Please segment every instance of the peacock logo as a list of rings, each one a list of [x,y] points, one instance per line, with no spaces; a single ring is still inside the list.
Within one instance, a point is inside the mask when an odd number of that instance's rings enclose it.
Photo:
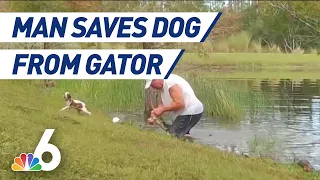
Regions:
[[[39,159],[36,157],[34,157],[32,153],[26,154],[27,153],[23,153],[19,156],[21,157],[16,157],[14,160],[14,164],[12,164],[12,167],[11,167],[13,171],[40,171],[42,167],[39,163]]]
[[[51,171],[55,169],[60,163],[61,159],[61,155],[59,150],[55,145],[51,144],[48,143],[54,131],[54,129],[46,129],[35,150],[34,153],[21,153],[19,157],[14,157],[14,162],[10,168],[14,171]],[[43,162],[42,157],[43,152],[47,152],[51,153],[52,157],[52,158],[51,162],[47,163]]]

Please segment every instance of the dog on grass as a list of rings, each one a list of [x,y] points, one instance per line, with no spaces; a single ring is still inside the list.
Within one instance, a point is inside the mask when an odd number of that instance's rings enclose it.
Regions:
[[[64,97],[64,98],[66,102],[66,106],[59,111],[63,111],[67,109],[76,109],[80,115],[81,111],[82,112],[88,115],[91,115],[91,112],[88,111],[86,107],[86,104],[83,102],[79,100],[72,99],[71,94],[69,92],[65,92]]]

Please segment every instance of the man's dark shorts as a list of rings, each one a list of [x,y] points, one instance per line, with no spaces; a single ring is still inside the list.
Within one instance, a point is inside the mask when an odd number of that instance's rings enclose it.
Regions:
[[[198,113],[200,114],[188,115],[183,115],[177,116],[177,117],[173,123],[169,127],[168,133],[169,131],[169,133],[177,138],[182,138],[187,133],[189,133],[190,129],[194,127],[200,120],[202,116],[203,113]]]

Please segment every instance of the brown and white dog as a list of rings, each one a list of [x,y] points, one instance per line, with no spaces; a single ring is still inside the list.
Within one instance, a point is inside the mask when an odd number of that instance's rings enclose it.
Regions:
[[[82,112],[88,115],[91,115],[91,112],[88,111],[86,107],[86,104],[84,102],[77,100],[72,99],[72,98],[69,92],[65,92],[64,97],[64,98],[66,102],[66,106],[59,111],[61,111],[72,108],[72,109],[76,109],[80,115],[81,111]]]

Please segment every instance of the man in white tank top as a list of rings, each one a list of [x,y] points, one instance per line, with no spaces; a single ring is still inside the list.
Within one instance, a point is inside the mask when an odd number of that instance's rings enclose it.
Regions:
[[[196,96],[192,88],[186,80],[179,76],[174,74],[171,74],[168,79],[161,79],[147,80],[145,87],[145,89],[149,88],[150,86],[155,89],[161,90],[161,99],[162,101],[157,108],[154,109],[151,113],[158,117],[160,117],[164,112],[169,112],[172,118],[175,119],[173,123],[169,128],[169,133],[179,138],[183,137],[185,134],[189,134],[190,129],[194,127],[199,121],[202,115],[204,110],[203,105]]]

